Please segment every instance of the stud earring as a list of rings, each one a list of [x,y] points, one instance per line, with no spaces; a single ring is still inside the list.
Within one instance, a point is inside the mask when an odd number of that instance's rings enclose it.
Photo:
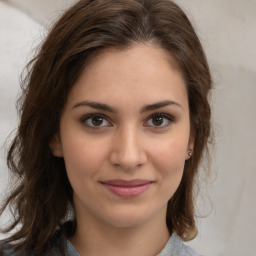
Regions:
[[[189,150],[188,155],[190,158],[192,155],[193,151],[191,150]]]

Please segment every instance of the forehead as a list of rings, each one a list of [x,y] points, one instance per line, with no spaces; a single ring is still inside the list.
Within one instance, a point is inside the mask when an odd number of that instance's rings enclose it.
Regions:
[[[157,45],[146,43],[133,43],[131,46],[119,48],[114,48],[112,47],[97,51],[90,59],[84,70],[84,74],[96,69],[108,67],[108,71],[114,71],[115,66],[119,71],[121,67],[126,68],[129,70],[135,69],[136,70],[135,74],[139,74],[140,71],[142,71],[142,67],[145,67],[146,74],[151,69],[155,69],[154,64],[158,63],[159,64],[165,62],[166,66],[167,67],[178,72],[182,75],[182,71],[173,56],[166,50]]]
[[[145,100],[156,101],[163,100],[163,96],[173,100],[176,98],[182,100],[186,99],[186,86],[182,74],[179,70],[172,56],[163,49],[153,46],[141,44],[124,49],[107,49],[98,53],[84,70],[72,89],[69,97],[69,101],[87,100],[96,100],[101,101],[112,100],[112,102],[120,100],[137,102],[140,97],[140,101]]]

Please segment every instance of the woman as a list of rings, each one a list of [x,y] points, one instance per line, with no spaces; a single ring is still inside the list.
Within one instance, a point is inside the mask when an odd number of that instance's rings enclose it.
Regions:
[[[14,212],[15,217],[5,232],[13,231],[15,227],[19,227],[1,246],[1,255],[183,255],[199,255],[182,242],[192,240],[197,234],[195,219],[193,191],[200,161],[207,148],[207,143],[210,133],[210,109],[207,98],[211,85],[211,78],[206,58],[199,40],[187,17],[177,5],[168,0],[81,0],[67,11],[54,26],[42,46],[37,56],[29,65],[29,72],[24,82],[24,90],[20,102],[20,124],[15,138],[9,150],[8,159],[9,168],[18,179],[18,184],[6,200],[1,212],[9,206]]]

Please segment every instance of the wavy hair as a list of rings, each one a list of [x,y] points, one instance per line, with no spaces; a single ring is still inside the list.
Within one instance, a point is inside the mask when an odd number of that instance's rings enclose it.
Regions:
[[[3,232],[10,232],[19,227],[6,241],[16,241],[17,251],[28,250],[36,254],[43,254],[50,246],[56,230],[67,214],[72,201],[72,189],[68,180],[63,159],[54,157],[48,143],[59,128],[60,118],[70,91],[81,73],[99,51],[108,48],[124,49],[131,46],[135,43],[151,44],[164,49],[171,55],[185,78],[189,102],[191,127],[194,137],[194,149],[193,156],[185,163],[184,172],[181,182],[173,197],[169,200],[166,221],[170,233],[174,231],[185,241],[193,239],[197,233],[195,221],[194,190],[195,180],[202,157],[207,149],[207,145],[211,130],[210,118],[211,114],[208,98],[208,94],[212,86],[211,76],[206,58],[200,42],[191,23],[184,12],[173,1],[166,0],[81,0],[64,13],[51,30],[42,45],[37,55],[27,66],[28,71],[26,76],[23,80],[23,90],[18,107],[20,118],[19,126],[16,135],[9,148],[7,160],[10,171],[17,179],[18,183],[6,199],[0,210],[1,215],[6,208],[11,208],[13,215],[13,221]]]

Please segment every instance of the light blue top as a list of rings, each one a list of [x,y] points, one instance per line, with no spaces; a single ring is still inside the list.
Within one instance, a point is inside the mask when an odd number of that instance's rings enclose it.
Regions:
[[[175,233],[173,233],[163,249],[162,250],[157,256],[202,256],[197,253],[190,247],[184,244],[180,237]],[[69,240],[66,240],[66,250],[65,256],[80,256],[80,255],[72,244]],[[0,247],[4,247],[0,250],[0,256],[13,256],[13,248],[9,245],[4,245],[1,246],[1,241],[0,243]],[[50,250],[46,255],[49,256],[63,256],[60,252],[57,246],[55,248]],[[21,253],[20,256],[31,256],[33,255],[29,253],[27,254]],[[65,245],[65,240],[63,240],[63,241]]]
[[[190,247],[184,244],[180,237],[175,233],[172,234],[172,235],[161,252],[157,255],[155,256],[202,256],[197,253]],[[80,255],[70,241],[67,240],[67,256],[80,256]],[[54,256],[56,255],[51,255]]]

